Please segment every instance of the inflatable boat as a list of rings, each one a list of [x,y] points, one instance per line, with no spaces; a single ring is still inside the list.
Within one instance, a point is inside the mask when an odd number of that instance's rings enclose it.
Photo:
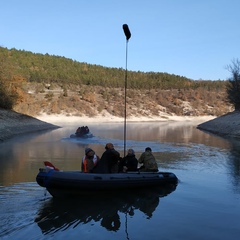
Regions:
[[[42,187],[46,188],[49,193],[54,197],[63,197],[77,195],[81,195],[92,194],[124,190],[151,188],[152,187],[161,186],[167,184],[172,184],[177,185],[178,179],[174,173],[168,172],[138,172],[116,173],[109,173],[105,174],[101,173],[84,173],[80,171],[60,171],[53,167],[46,166],[45,168],[40,168],[36,178],[37,183]]]

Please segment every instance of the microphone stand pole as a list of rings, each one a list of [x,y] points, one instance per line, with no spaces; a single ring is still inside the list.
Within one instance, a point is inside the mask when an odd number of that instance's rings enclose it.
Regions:
[[[124,158],[126,155],[126,126],[127,110],[127,105],[126,107],[127,103],[127,63],[128,47],[128,40],[130,39],[131,35],[130,31],[127,24],[123,24],[123,27],[124,33],[126,37],[126,59],[125,76],[125,82],[124,91],[125,89],[124,93],[125,97],[124,98]]]
[[[124,92],[125,96],[124,103],[124,111],[125,109],[124,114],[124,157],[126,154],[126,126],[127,110],[127,61],[128,45],[128,40],[126,40],[126,61],[125,76],[125,87]]]

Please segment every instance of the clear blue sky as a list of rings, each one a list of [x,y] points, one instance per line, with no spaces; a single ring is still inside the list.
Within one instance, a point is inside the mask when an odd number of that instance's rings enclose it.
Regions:
[[[235,59],[240,58],[239,48],[240,44],[240,0],[234,0],[20,0],[1,0],[0,27],[0,47],[13,48],[39,53],[61,56],[78,61],[110,67],[125,68],[125,56],[126,39],[121,26],[128,23],[132,36],[128,43],[128,70],[148,72],[164,72],[184,76],[196,80],[200,79],[209,80],[225,80],[231,76],[230,72],[225,68]]]

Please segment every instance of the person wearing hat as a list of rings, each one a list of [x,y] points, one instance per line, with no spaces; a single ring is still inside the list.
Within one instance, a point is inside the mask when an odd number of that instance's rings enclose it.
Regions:
[[[107,143],[105,146],[105,151],[102,155],[99,161],[96,166],[93,170],[94,173],[114,173],[118,172],[118,163],[120,160],[120,153],[114,149],[114,147],[112,143]]]
[[[153,172],[157,172],[158,170],[158,166],[155,158],[152,153],[152,149],[149,147],[148,146],[145,150],[145,152],[143,152],[138,160],[139,163],[143,164],[139,169],[139,171],[147,172],[151,171]]]
[[[138,163],[138,161],[136,157],[135,158],[135,153],[133,149],[128,149],[127,155],[123,158],[119,165],[119,172],[135,171],[139,170],[137,169]]]
[[[99,160],[99,158],[91,148],[86,148],[85,151],[85,155],[82,159],[82,171],[86,173],[92,172],[93,169],[97,164]]]

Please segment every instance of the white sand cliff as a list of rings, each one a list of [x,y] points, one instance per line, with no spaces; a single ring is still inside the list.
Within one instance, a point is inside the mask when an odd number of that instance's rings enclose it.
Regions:
[[[43,114],[39,116],[38,115],[37,119],[50,123],[54,124],[63,123],[86,122],[98,122],[102,123],[111,122],[123,122],[125,118],[122,118],[110,115],[111,114],[105,115],[98,115],[94,117],[83,116],[79,117],[75,116],[68,116],[60,114],[58,115],[51,115]],[[216,118],[212,116],[193,117],[183,116],[179,116],[165,115],[160,117],[152,116],[146,117],[132,116],[127,118],[127,122],[156,122],[177,121],[182,121],[186,122],[187,121],[192,122],[192,121],[201,123]]]

